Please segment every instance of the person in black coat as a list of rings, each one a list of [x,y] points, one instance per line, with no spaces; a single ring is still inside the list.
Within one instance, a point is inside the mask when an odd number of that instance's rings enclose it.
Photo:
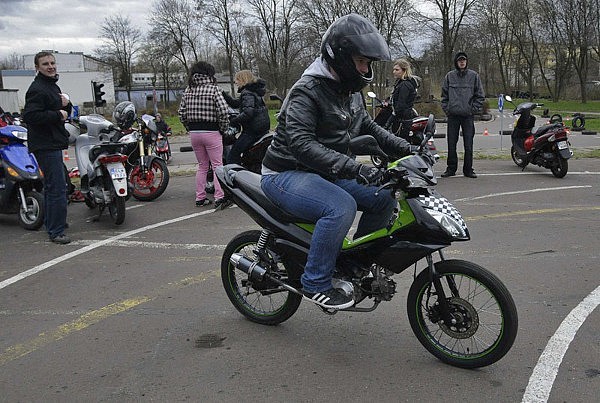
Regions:
[[[227,103],[234,108],[239,108],[240,113],[230,120],[230,126],[233,127],[241,126],[243,130],[233,145],[227,156],[227,164],[241,164],[241,155],[249,149],[253,143],[268,132],[270,128],[270,120],[266,106],[263,99],[266,92],[266,83],[263,79],[257,78],[250,70],[242,70],[235,74],[235,82],[241,97],[237,100],[224,93]]]
[[[62,244],[70,243],[70,238],[65,234],[68,199],[65,172],[62,151],[68,148],[69,135],[64,126],[64,122],[69,115],[71,106],[68,96],[62,93],[57,84],[59,78],[56,68],[56,60],[52,53],[43,51],[36,54],[34,60],[37,75],[26,93],[23,117],[28,129],[28,148],[35,156],[44,174],[44,223],[51,242]]]
[[[400,137],[407,139],[412,124],[412,120],[416,115],[413,108],[417,93],[418,83],[416,77],[412,75],[412,71],[410,63],[404,59],[399,59],[395,61],[393,68],[393,74],[396,79],[396,81],[392,95],[391,100],[393,108],[393,113],[387,124],[391,131],[400,135]]]

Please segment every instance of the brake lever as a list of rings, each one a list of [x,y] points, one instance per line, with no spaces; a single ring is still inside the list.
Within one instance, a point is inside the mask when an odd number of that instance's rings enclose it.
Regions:
[[[391,181],[389,181],[385,183],[378,188],[377,189],[375,192],[375,196],[378,196],[380,192],[381,191],[390,186],[395,184]]]

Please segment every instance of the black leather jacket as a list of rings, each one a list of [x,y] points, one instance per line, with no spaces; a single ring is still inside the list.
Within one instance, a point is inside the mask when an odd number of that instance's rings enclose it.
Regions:
[[[227,103],[234,108],[239,108],[240,113],[230,120],[230,125],[233,126],[239,125],[243,126],[244,132],[252,133],[255,136],[261,136],[267,133],[270,127],[270,120],[267,108],[262,97],[266,94],[266,82],[260,78],[257,82],[248,84],[238,89],[240,93],[240,98],[236,100],[228,96],[225,96]]]
[[[23,117],[28,129],[28,147],[31,152],[35,152],[39,150],[59,150],[68,148],[68,143],[69,135],[64,126],[61,113],[59,111],[63,109],[70,113],[70,103],[68,108],[63,108],[60,96],[61,91],[57,84],[58,77],[48,77],[38,73],[27,91],[25,101],[25,107],[23,113]]]
[[[394,136],[374,122],[366,111],[363,96],[359,93],[349,94],[342,91],[338,83],[331,78],[304,74],[292,88],[283,103],[274,137],[263,160],[263,165],[271,171],[280,172],[299,169],[315,172],[330,180],[355,178],[360,165],[351,154],[349,148],[350,139],[360,134],[369,134],[376,138],[381,148],[388,154],[399,157],[410,153],[410,144],[403,139]]]

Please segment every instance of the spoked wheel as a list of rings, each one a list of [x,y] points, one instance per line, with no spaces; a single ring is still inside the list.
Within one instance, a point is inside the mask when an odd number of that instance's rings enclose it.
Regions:
[[[482,267],[470,262],[458,260],[447,260],[434,264],[439,275],[454,323],[444,323],[439,307],[438,294],[430,279],[430,274],[428,269],[421,272],[411,286],[408,297],[408,316],[413,331],[422,345],[431,353],[442,361],[454,366],[465,368],[475,368],[489,365],[499,360],[510,350],[517,334],[518,318],[514,302],[509,292],[497,277]]]
[[[227,246],[223,254],[221,264],[221,275],[224,288],[228,297],[237,310],[250,320],[264,325],[275,325],[285,321],[295,313],[301,302],[302,296],[287,290],[275,283],[266,279],[262,281],[250,281],[247,274],[235,268],[229,258],[235,253],[241,254],[250,260],[256,261],[255,251],[261,232],[256,230],[242,233],[233,238]],[[282,281],[299,286],[299,276],[292,276],[286,267],[281,263],[272,262],[268,272]],[[269,255],[272,261],[275,254],[267,246]]]
[[[557,178],[562,178],[567,174],[568,170],[568,160],[558,156],[557,162],[556,165],[552,166],[551,169],[552,174]]]
[[[43,213],[44,200],[42,194],[36,191],[29,191],[25,193],[25,198],[26,210],[20,205],[18,216],[18,221],[23,228],[29,230],[37,230],[43,225],[44,219],[44,211]]]
[[[144,173],[139,165],[134,166],[129,175],[129,181],[131,184],[133,189],[132,193],[133,197],[141,201],[148,201],[156,199],[166,190],[170,177],[166,162],[162,159],[158,158],[154,158],[149,169]]]
[[[125,218],[125,197],[119,196],[114,195],[111,203],[108,207],[110,215],[115,225],[119,225],[123,223]]]
[[[514,146],[512,146],[511,149],[511,155],[512,159],[517,166],[523,168],[528,165],[528,163],[525,159],[520,156],[518,152]]]

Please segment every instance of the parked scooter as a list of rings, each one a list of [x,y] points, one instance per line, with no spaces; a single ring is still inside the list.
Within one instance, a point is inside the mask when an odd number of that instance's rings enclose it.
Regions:
[[[402,137],[412,145],[420,145],[423,141],[428,120],[428,118],[423,116],[418,116],[413,118],[410,130],[407,135]],[[379,103],[375,106],[381,109],[374,118],[375,123],[389,131],[389,129],[386,125],[392,113],[392,107],[390,104],[386,104],[378,98],[374,92],[369,91],[367,94],[368,97],[373,99]],[[435,158],[438,160],[439,156],[436,152],[436,148],[433,137],[426,142],[430,152],[434,154]],[[379,157],[375,155],[371,157],[373,165],[381,169],[383,166]],[[400,138],[400,129],[398,132],[394,134]],[[419,114],[413,108],[414,116]]]
[[[171,158],[171,152],[169,140],[169,136],[172,134],[170,129],[166,132],[158,131],[156,141],[152,144],[153,153],[164,160],[167,164]]]
[[[416,154],[404,157],[390,164],[372,136],[358,136],[350,141],[351,151],[357,155],[379,155],[386,163],[385,182],[378,191],[380,197],[395,197],[399,205],[388,226],[356,239],[345,239],[336,264],[334,286],[353,298],[355,305],[340,311],[371,312],[383,301],[390,301],[397,292],[397,284],[391,277],[411,267],[424,259],[424,269],[416,275],[408,293],[408,321],[419,342],[437,358],[451,365],[464,368],[482,367],[498,361],[511,349],[517,333],[518,319],[515,304],[508,290],[494,274],[477,264],[462,260],[446,260],[441,251],[456,241],[468,241],[470,237],[466,224],[459,212],[448,200],[433,189],[437,182],[432,168],[433,158],[426,148],[426,143],[434,134],[435,119],[430,115],[424,140]],[[259,175],[236,165],[227,165],[217,169],[216,174],[226,194],[260,226],[262,230],[250,230],[235,236],[226,247],[221,260],[222,282],[229,300],[239,312],[255,323],[274,325],[285,321],[295,313],[304,298],[300,282],[315,224],[290,215],[271,202],[261,190]],[[328,315],[339,311],[321,308]],[[436,252],[440,258],[434,262]]]
[[[76,138],[75,143],[76,158],[80,175],[80,190],[84,196],[86,205],[91,209],[98,208],[99,213],[95,220],[99,219],[107,207],[114,224],[119,225],[123,223],[125,218],[125,202],[128,196],[127,175],[124,163],[127,159],[127,155],[123,154],[124,145],[116,141],[120,134],[114,125],[99,114],[93,114],[72,119],[72,121],[65,124],[67,131]]]
[[[141,201],[150,201],[155,199],[164,193],[168,185],[170,177],[169,171],[166,163],[164,159],[152,154],[152,146],[158,138],[158,133],[154,118],[153,116],[145,114],[141,119],[137,119],[139,125],[139,129],[128,129],[118,141],[126,146],[125,151],[128,157],[126,163],[127,173],[133,197]]]
[[[34,155],[30,153],[25,143],[27,139],[27,128],[15,125],[0,126],[0,213],[7,214],[17,213],[19,222],[22,227],[29,230],[37,230],[43,225],[44,217],[44,199],[42,193],[43,186],[42,179],[42,174]]]
[[[568,172],[568,160],[573,155],[568,138],[569,129],[561,122],[556,122],[544,125],[532,132],[535,125],[536,117],[531,114],[532,110],[544,104],[527,102],[515,106],[510,96],[506,95],[505,99],[516,107],[512,113],[519,116],[511,135],[512,144],[511,151],[511,156],[516,165],[524,169],[530,163],[549,169],[556,178],[563,178]]]

